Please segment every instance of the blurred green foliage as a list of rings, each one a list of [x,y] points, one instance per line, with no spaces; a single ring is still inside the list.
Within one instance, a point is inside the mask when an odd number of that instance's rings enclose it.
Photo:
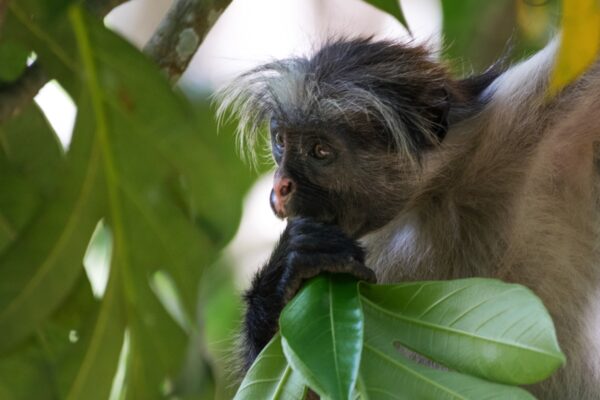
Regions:
[[[65,88],[78,107],[77,120],[70,148],[63,151],[55,133],[37,106],[33,104],[0,125],[0,362],[0,399],[149,399],[173,397],[191,399],[230,399],[236,391],[237,374],[230,369],[241,306],[232,275],[233,266],[220,259],[220,251],[234,233],[240,218],[241,198],[252,181],[252,175],[235,154],[232,126],[223,126],[219,134],[206,96],[183,97],[141,53],[87,14],[79,0],[12,0],[0,31],[0,91],[19,77],[33,54],[49,76]],[[495,1],[443,0],[445,46],[443,54],[460,75],[487,68],[513,44],[512,59],[520,58],[542,47],[557,27],[559,0],[501,0]],[[103,290],[93,292],[83,266],[98,250],[107,263],[108,283]],[[402,11],[393,0],[369,2],[403,19]],[[118,369],[122,379],[114,379]]]
[[[507,61],[516,61],[525,57],[542,48],[557,30],[559,13],[559,0],[501,0],[489,1],[467,0],[442,0],[443,16],[444,56],[459,74],[468,74],[474,72],[480,72],[491,66],[501,57],[508,57]]]
[[[81,6],[35,0],[10,3],[0,47],[14,43],[36,54],[40,64],[67,90],[77,105],[77,119],[70,148],[63,153],[55,134],[35,105],[0,127],[0,180],[2,184],[0,222],[0,330],[0,371],[0,391],[2,398],[45,399],[105,399],[109,397],[126,336],[129,345],[124,359],[125,375],[119,398],[149,399],[175,395],[195,397],[206,385],[194,387],[186,384],[204,373],[210,381],[213,377],[209,354],[196,352],[206,341],[196,321],[199,284],[204,270],[218,259],[220,250],[235,232],[240,213],[240,200],[252,177],[234,154],[232,131],[226,127],[220,137],[207,98],[190,101],[171,88],[159,71],[137,50],[86,14]],[[94,298],[82,265],[91,236],[101,219],[112,240],[112,256],[107,286],[101,298]],[[224,285],[214,287],[231,287],[231,280],[222,279]]]

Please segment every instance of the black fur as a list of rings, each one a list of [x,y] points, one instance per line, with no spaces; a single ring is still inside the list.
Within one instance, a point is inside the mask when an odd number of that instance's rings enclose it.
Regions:
[[[244,324],[244,368],[248,368],[262,349],[278,329],[278,318],[284,306],[297,292],[304,281],[323,272],[351,274],[362,280],[375,281],[374,273],[364,266],[364,251],[355,241],[349,238],[336,226],[320,223],[304,217],[289,222],[268,262],[254,277],[251,288],[244,295],[247,308]]]
[[[244,89],[233,89],[229,95],[239,95],[242,99],[237,105],[243,121],[256,125],[269,117],[273,157],[278,167],[277,176],[292,180],[295,190],[285,201],[285,212],[279,217],[288,217],[288,225],[267,264],[258,272],[245,296],[247,307],[244,330],[245,368],[249,366],[276,331],[280,312],[305,280],[323,272],[352,274],[361,279],[375,281],[374,273],[364,266],[364,252],[354,240],[390,222],[413,189],[414,181],[403,177],[412,175],[421,166],[410,157],[434,150],[444,138],[449,125],[474,115],[484,103],[481,94],[501,72],[498,68],[490,69],[482,76],[461,81],[452,79],[442,65],[433,61],[427,49],[371,39],[336,40],[323,47],[312,58],[297,58],[270,63],[244,75],[239,83]],[[322,159],[310,155],[315,144],[325,144],[330,151],[330,157]],[[272,206],[276,198],[271,195]]]

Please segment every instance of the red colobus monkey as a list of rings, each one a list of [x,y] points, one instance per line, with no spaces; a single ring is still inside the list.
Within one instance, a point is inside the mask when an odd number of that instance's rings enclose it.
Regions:
[[[271,147],[277,167],[270,202],[275,213],[289,222],[268,262],[256,275],[245,297],[247,312],[243,331],[246,367],[276,332],[279,313],[305,280],[321,272],[351,273],[362,279],[383,283],[475,277],[491,277],[526,285],[540,297],[552,315],[567,364],[550,379],[528,389],[543,399],[600,399],[600,166],[598,148],[600,136],[600,72],[598,64],[552,99],[545,95],[557,45],[551,44],[530,59],[508,69],[493,68],[478,76],[457,80],[423,47],[366,39],[342,39],[329,42],[309,58],[292,58],[268,63],[242,75],[221,92],[221,114],[231,108],[240,118],[240,136],[244,147],[251,148],[263,127],[270,129]]]

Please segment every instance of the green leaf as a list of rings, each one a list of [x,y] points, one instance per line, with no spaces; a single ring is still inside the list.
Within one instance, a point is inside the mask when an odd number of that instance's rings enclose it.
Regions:
[[[65,389],[63,397],[69,400],[87,399],[92,400],[106,400],[109,396],[117,367],[117,363],[122,348],[126,325],[123,300],[120,288],[122,278],[116,274],[111,274],[101,305],[94,311],[92,319],[80,334],[79,352],[70,363],[71,372],[70,376],[66,377],[64,384]],[[79,307],[78,312],[82,313],[83,309]]]
[[[256,399],[275,400],[299,400],[304,399],[306,388],[300,374],[293,369],[288,363],[283,353],[281,343],[281,337],[277,333],[259,355],[244,378],[234,398],[236,400],[252,400]]]
[[[98,152],[88,136],[84,136],[72,144],[69,163],[57,189],[57,195],[50,201],[45,202],[35,217],[20,234],[18,239],[0,255],[0,329],[3,339],[0,343],[0,353],[4,352],[23,340],[34,331],[39,324],[49,317],[70,292],[82,271],[82,259],[93,231],[101,215],[99,211],[102,203],[102,197],[98,182],[100,174]],[[53,179],[39,176],[39,183],[43,185],[48,184]],[[37,133],[19,132],[23,135],[31,135],[35,138]],[[31,150],[33,156],[38,150]]]
[[[549,94],[555,94],[578,77],[597,59],[600,48],[600,5],[597,0],[570,0],[562,2],[562,23],[559,49],[549,85]]]
[[[45,0],[20,0],[16,2],[10,2],[2,30],[3,34],[30,50],[34,50],[38,60],[50,78],[56,78],[73,98],[79,96],[79,76],[80,68],[76,55],[76,42],[65,12],[59,12],[50,16],[53,6]]]
[[[33,184],[41,196],[48,200],[55,195],[56,185],[63,177],[65,165],[65,157],[59,140],[56,134],[37,105],[33,103],[21,112],[18,116],[7,121],[0,128],[0,163],[11,169]]]
[[[369,316],[369,329],[379,335],[380,350],[387,354],[394,351],[398,345],[403,345],[416,352],[456,370],[498,382],[514,384],[530,384],[546,378],[565,362],[565,358],[559,348],[551,319],[540,300],[529,290],[523,286],[492,280],[475,278],[452,281],[408,283],[390,286],[361,285],[360,290],[364,313]]]
[[[202,340],[200,344],[203,348],[202,354],[206,354],[209,358],[217,393],[210,398],[221,399],[232,399],[240,382],[230,373],[231,367],[231,360],[239,356],[237,349],[239,345],[236,339],[236,334],[239,330],[239,324],[242,319],[243,305],[234,278],[236,265],[224,259],[221,260],[206,270],[202,280],[200,296],[198,303],[201,308],[201,323],[205,329],[198,333]],[[202,390],[202,381],[198,379],[199,374],[188,368],[190,383],[188,387],[198,386]],[[198,360],[198,351],[192,353],[188,352],[188,358]]]
[[[5,399],[22,399],[53,400],[58,398],[57,388],[55,380],[48,373],[48,364],[49,358],[43,346],[39,342],[37,337],[18,347],[18,351],[4,355],[0,360],[0,398]]]
[[[0,164],[0,185],[3,189],[0,195],[0,253],[14,241],[18,238],[20,232],[27,224],[41,203],[40,197],[31,183],[9,169],[2,169],[3,165]]]
[[[86,277],[82,275],[76,284],[75,289],[64,301],[60,308],[50,319],[37,329],[35,335],[20,346],[17,351],[12,352],[0,359],[0,398],[7,399],[49,399],[63,398],[65,393],[64,384],[70,380],[73,373],[77,372],[78,362],[82,347],[81,340],[99,304],[93,298],[89,284]]]
[[[69,5],[77,2],[77,0],[46,0],[41,2],[43,14],[44,18],[51,21],[67,11]]]
[[[218,127],[207,95],[202,95],[194,99],[192,115],[197,126],[202,127],[203,134],[194,147],[182,141],[172,143],[170,150],[173,157],[187,170],[197,172],[189,175],[186,181],[182,183],[189,193],[182,201],[198,228],[208,233],[215,246],[220,247],[225,246],[236,232],[241,215],[241,205],[239,201],[256,178],[236,154],[235,132],[236,126],[230,123]],[[212,169],[210,174],[202,173],[196,173],[205,169],[208,162],[219,167]],[[203,153],[199,153],[196,147],[200,148]]]
[[[22,229],[27,225],[39,206],[50,198],[54,191],[58,179],[64,171],[64,157],[57,138],[55,134],[36,105],[32,104],[16,117],[8,120],[4,125],[0,126],[0,186],[4,189],[0,193],[0,254],[12,241],[17,239]]]
[[[198,287],[202,270],[217,258],[219,249],[234,233],[241,209],[240,194],[249,184],[248,173],[237,183],[242,163],[233,161],[233,135],[216,137],[215,124],[206,99],[197,103],[198,110],[171,88],[158,69],[137,50],[96,21],[83,15],[78,5],[71,6],[68,15],[49,16],[44,0],[11,2],[3,32],[34,51],[46,70],[70,92],[78,107],[76,127],[62,170],[55,171],[46,163],[47,180],[41,173],[38,179],[22,179],[11,169],[11,176],[16,175],[14,187],[23,186],[6,204],[11,204],[10,216],[18,217],[4,241],[5,250],[0,257],[0,326],[3,330],[0,352],[12,349],[43,325],[69,294],[82,271],[81,262],[91,234],[100,218],[112,230],[114,242],[109,284],[88,332],[81,341],[85,346],[79,361],[74,361],[77,371],[65,385],[63,398],[108,398],[126,330],[130,339],[126,362],[126,398],[155,398],[173,396],[189,338],[157,297],[151,286],[156,274],[172,277],[172,289],[178,291],[186,319],[195,312]],[[36,147],[28,148],[24,140],[17,150],[31,157],[44,153]],[[27,127],[20,136],[28,141],[35,137],[34,127]],[[17,202],[29,198],[22,211],[14,212]]]
[[[477,400],[485,399],[524,400],[530,400],[535,398],[523,389],[490,382],[463,374],[433,369],[405,358],[396,351],[382,350],[378,345],[366,342],[364,347],[360,373],[361,385],[361,398],[382,400],[389,399],[427,399],[444,400],[457,399],[464,400],[468,399]],[[367,329],[367,337],[376,338],[379,332],[372,332]]]
[[[22,45],[11,40],[5,40],[0,43],[0,82],[11,82],[19,78],[26,67],[26,61],[29,55],[29,51],[24,47]]]
[[[403,12],[400,4],[399,0],[366,0],[366,2],[392,15],[410,32],[410,29]]]
[[[99,145],[105,179],[103,183],[107,193],[106,222],[113,232],[114,242],[111,272],[117,271],[122,277],[122,287],[131,341],[127,372],[127,395],[133,398],[149,398],[172,395],[187,343],[186,333],[167,312],[151,288],[152,278],[158,273],[172,278],[172,289],[179,290],[185,315],[193,315],[200,276],[204,267],[214,261],[223,242],[223,231],[233,232],[240,206],[239,201],[223,183],[228,181],[228,167],[210,145],[214,133],[209,126],[201,126],[189,103],[175,93],[157,69],[139,52],[95,21],[84,16],[78,8],[72,8],[69,14],[76,35],[86,80],[83,87],[92,107],[79,108],[79,118],[90,122]],[[191,221],[211,221],[197,229]]]
[[[356,280],[348,276],[328,276],[315,278],[286,306],[280,318],[280,322],[283,348],[287,358],[295,370],[300,371],[311,388],[324,398],[331,399],[349,399],[356,382],[360,360],[363,336],[363,318],[358,297],[357,284]]]
[[[241,211],[239,196],[251,182],[246,173],[241,175],[242,163],[233,161],[233,135],[217,138],[216,125],[206,99],[196,103],[194,108],[183,98],[174,93],[157,68],[129,44],[90,19],[88,24],[90,48],[97,72],[99,93],[95,95],[101,99],[108,131],[105,153],[112,161],[116,175],[108,185],[118,185],[119,202],[129,203],[137,217],[122,212],[122,218],[128,220],[123,227],[138,230],[126,236],[136,239],[136,248],[143,249],[142,257],[155,266],[168,265],[170,274],[182,292],[183,301],[189,314],[195,305],[198,281],[202,269],[197,266],[210,264],[216,257],[218,248],[226,243],[234,233]],[[148,238],[148,247],[141,246],[139,240]],[[196,230],[189,220],[195,221],[200,229]],[[158,246],[155,255],[147,250]]]
[[[443,14],[443,26],[444,52],[445,56],[455,67],[457,74],[470,74],[473,68],[477,71],[482,71],[488,68],[506,52],[507,43],[510,43],[515,34],[516,17],[514,0],[497,0],[491,1],[469,0],[445,0],[441,2]]]
[[[118,314],[112,314],[110,321],[104,321],[112,326],[120,326],[121,328],[110,332],[101,343],[96,345],[96,353],[92,361],[88,360],[90,351],[94,347],[91,343],[92,335],[96,330],[101,310],[99,301],[93,297],[90,285],[86,276],[82,275],[72,292],[53,316],[38,330],[36,339],[45,350],[46,360],[43,366],[44,372],[48,376],[48,369],[56,372],[50,376],[55,382],[57,398],[66,398],[71,391],[74,382],[80,381],[81,376],[90,373],[94,381],[93,393],[85,398],[108,398],[108,391],[103,390],[107,384],[109,388],[115,373],[109,368],[114,367],[114,360],[119,354],[123,337],[123,320],[118,318]],[[101,305],[111,304],[111,299]],[[113,296],[113,292],[107,292],[109,296]]]
[[[70,15],[87,78],[84,84],[85,93],[89,98],[91,107],[79,107],[79,119],[90,122],[98,143],[105,179],[102,184],[106,189],[107,197],[106,220],[113,233],[114,243],[111,273],[120,277],[121,284],[118,289],[123,297],[131,338],[127,376],[127,394],[133,398],[153,398],[168,394],[182,361],[187,339],[184,332],[169,315],[150,287],[152,274],[164,268],[187,297],[197,288],[201,263],[215,252],[170,199],[164,183],[169,176],[177,176],[168,159],[161,152],[161,140],[181,132],[189,134],[177,114],[167,114],[177,101],[154,69],[150,68],[141,55],[94,20],[85,18],[78,8],[71,8]],[[154,89],[155,97],[148,96],[139,103],[129,103],[128,91],[132,89],[141,92]],[[128,76],[134,70],[147,80],[143,88],[130,86],[140,82],[139,77],[126,85]],[[171,130],[166,130],[165,123],[173,117]],[[129,67],[122,67],[122,61],[129,61]]]

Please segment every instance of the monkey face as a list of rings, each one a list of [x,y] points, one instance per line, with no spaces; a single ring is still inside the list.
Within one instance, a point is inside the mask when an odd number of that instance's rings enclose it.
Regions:
[[[319,134],[316,129],[281,124],[277,119],[272,119],[270,126],[272,154],[278,167],[275,173],[273,188],[270,198],[271,207],[276,215],[281,218],[300,216],[308,216],[326,222],[335,222],[335,195],[330,185],[324,185],[324,179],[331,178],[339,172],[339,158],[344,147],[342,142],[338,140],[332,135]]]
[[[367,39],[335,40],[325,45],[311,57],[295,57],[262,65],[242,75],[221,92],[220,116],[231,108],[239,117],[239,137],[243,149],[252,148],[266,123],[271,120],[271,144],[273,156],[278,166],[270,199],[273,210],[281,218],[304,216],[339,225],[350,236],[358,237],[385,224],[402,210],[420,176],[424,159],[434,152],[444,138],[451,121],[456,122],[475,114],[480,107],[479,94],[489,79],[465,83],[452,80],[443,66],[433,60],[426,48]]]
[[[311,123],[308,116],[301,121],[291,122],[272,119],[270,129],[272,154],[277,166],[270,201],[274,213],[281,218],[309,217],[319,221],[339,225],[349,236],[358,237],[385,224],[395,215],[402,201],[399,197],[399,177],[403,176],[400,160],[384,138],[374,132],[356,133],[347,125]]]

